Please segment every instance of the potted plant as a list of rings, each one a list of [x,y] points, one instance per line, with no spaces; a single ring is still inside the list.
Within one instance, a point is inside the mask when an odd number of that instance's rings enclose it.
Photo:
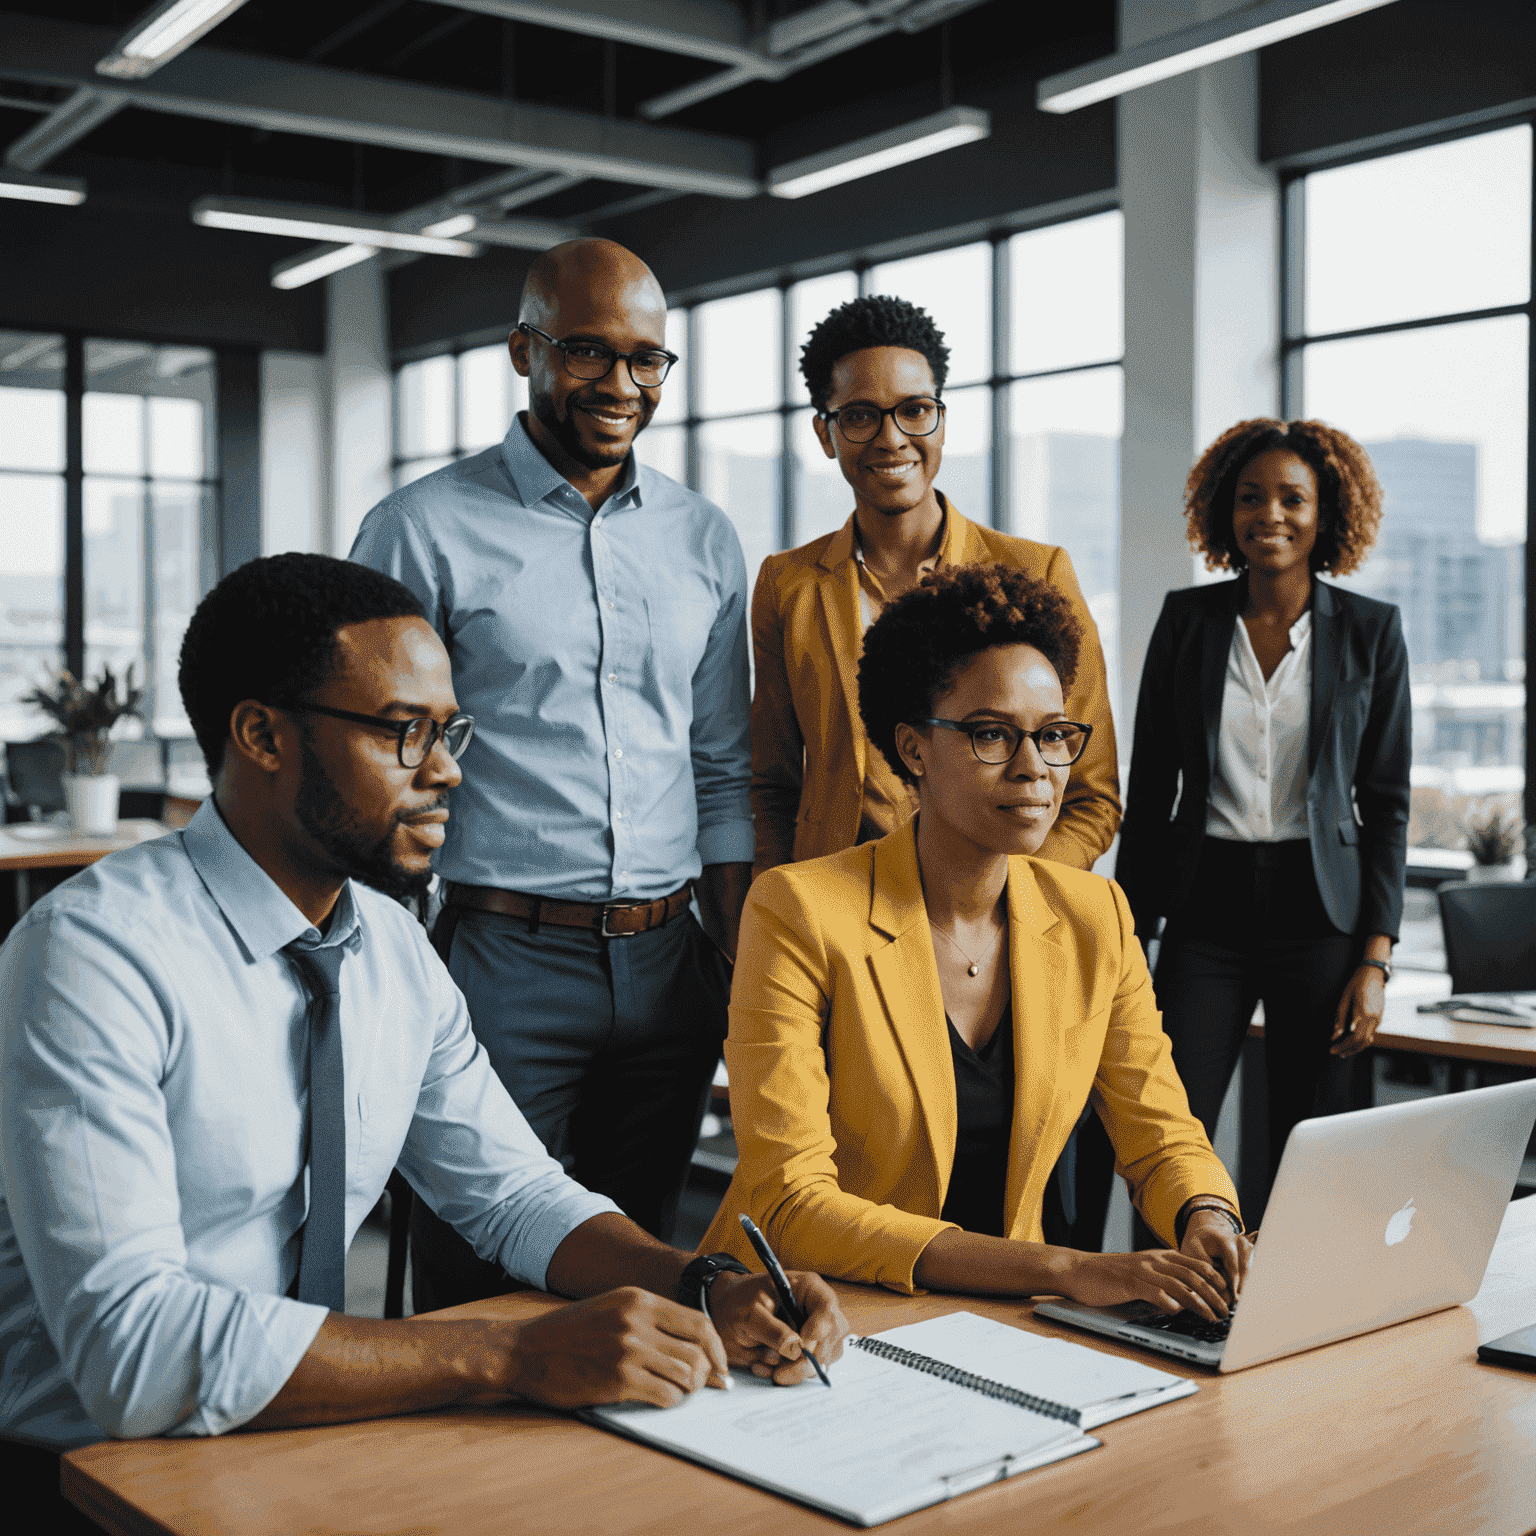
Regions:
[[[37,687],[22,700],[39,708],[54,722],[66,750],[66,770],[62,776],[65,803],[75,830],[83,836],[112,836],[116,830],[119,795],[119,779],[106,772],[112,728],[124,717],[138,717],[142,690],[134,687],[134,669],[130,663],[119,696],[119,682],[109,666],[104,664],[99,680],[93,686],[77,679],[65,669],[47,685]]]
[[[1475,861],[1466,878],[1473,882],[1488,882],[1518,879],[1516,860],[1522,847],[1523,833],[1518,814],[1496,805],[1482,816],[1469,818],[1466,829],[1466,846]]]

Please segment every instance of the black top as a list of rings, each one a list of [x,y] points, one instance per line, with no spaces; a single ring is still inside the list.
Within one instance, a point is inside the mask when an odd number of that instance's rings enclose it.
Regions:
[[[1014,1106],[1015,1077],[1012,1042],[1012,1015],[1010,1002],[993,1034],[979,1052],[973,1051],[946,1018],[955,1075],[958,1120],[955,1159],[941,1218],[971,1232],[1003,1237],[1004,1198]]]

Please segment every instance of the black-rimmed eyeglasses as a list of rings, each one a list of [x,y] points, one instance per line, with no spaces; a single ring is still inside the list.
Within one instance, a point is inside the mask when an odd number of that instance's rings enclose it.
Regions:
[[[624,354],[596,341],[560,341],[526,322],[519,322],[518,329],[525,334],[538,336],[562,352],[566,370],[571,376],[587,381],[595,381],[606,378],[618,361],[624,361],[637,388],[660,387],[679,357],[666,349],[647,348]]]
[[[894,407],[882,409],[871,404],[859,403],[820,413],[823,420],[836,423],[844,438],[849,442],[862,443],[874,440],[879,434],[887,417],[894,418],[899,431],[910,437],[928,436],[935,431],[943,418],[945,407],[944,402],[928,397],[915,397],[900,402]]]
[[[474,731],[474,719],[466,714],[456,714],[442,725],[427,716],[402,721],[387,717],[379,717],[313,704],[285,706],[289,713],[314,713],[358,724],[388,730],[396,734],[398,759],[404,768],[415,769],[422,766],[440,739],[451,758],[457,760],[468,746]]]
[[[1068,766],[1076,761],[1087,747],[1093,729],[1091,725],[1068,721],[1053,722],[1030,732],[999,721],[958,721],[929,717],[911,723],[944,728],[964,733],[970,736],[973,753],[977,760],[990,765],[1001,765],[1011,762],[1025,739],[1030,739],[1047,767]]]

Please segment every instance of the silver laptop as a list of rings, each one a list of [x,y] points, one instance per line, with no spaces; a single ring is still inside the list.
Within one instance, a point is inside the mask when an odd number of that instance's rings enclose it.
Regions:
[[[1036,1314],[1227,1372],[1380,1328],[1469,1300],[1478,1292],[1536,1120],[1536,1079],[1304,1121],[1289,1136],[1239,1303],[1229,1319],[1214,1325],[1192,1313],[1164,1314],[1141,1302],[1103,1310],[1058,1300],[1038,1305]]]

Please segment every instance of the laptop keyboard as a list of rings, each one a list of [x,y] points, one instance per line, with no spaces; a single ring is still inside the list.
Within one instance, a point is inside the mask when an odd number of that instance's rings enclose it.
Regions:
[[[1227,1318],[1209,1320],[1189,1311],[1168,1314],[1149,1307],[1146,1315],[1128,1319],[1140,1327],[1208,1343],[1225,1343],[1237,1308],[1235,1303],[1230,1306]]]

